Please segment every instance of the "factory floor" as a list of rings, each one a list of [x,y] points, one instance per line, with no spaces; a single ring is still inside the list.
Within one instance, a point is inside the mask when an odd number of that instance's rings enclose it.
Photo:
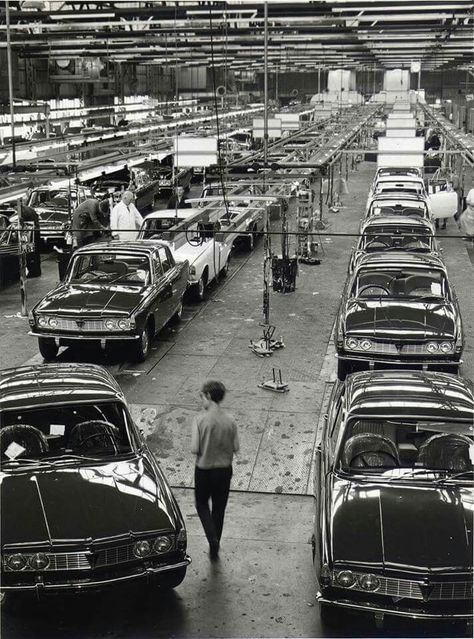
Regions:
[[[74,637],[202,637],[457,636],[465,630],[452,624],[388,621],[384,630],[376,630],[372,620],[342,612],[338,624],[327,628],[320,619],[310,545],[313,521],[313,492],[312,461],[336,368],[332,329],[347,271],[347,264],[354,237],[321,236],[319,246],[320,265],[300,265],[296,292],[285,294],[271,292],[270,322],[276,327],[275,336],[283,339],[285,347],[264,358],[257,357],[247,346],[261,337],[262,305],[263,248],[260,242],[252,253],[235,251],[228,277],[209,287],[204,304],[186,303],[180,327],[164,330],[155,341],[150,355],[144,364],[133,364],[97,350],[63,349],[58,361],[91,361],[105,365],[123,387],[136,421],[173,487],[187,524],[192,562],[184,583],[169,595],[149,588],[48,600],[2,615],[3,639]],[[204,379],[220,379],[229,390],[224,404],[237,418],[242,448],[234,464],[234,474],[219,562],[209,562],[206,542],[193,505],[193,459],[190,453],[190,420],[199,407],[198,391]],[[456,224],[450,220],[446,231],[439,232],[450,277],[458,295],[467,338],[462,374],[474,379],[474,267],[467,244],[458,237],[443,240],[443,235],[459,235]],[[28,321],[21,316],[18,285],[0,291],[0,368],[42,362],[35,339],[27,335]],[[328,233],[356,234],[376,165],[363,162],[348,178],[348,192],[338,213],[325,212]],[[44,257],[42,278],[28,281],[28,308],[57,282],[57,266],[52,258]],[[278,395],[257,385],[272,378],[272,368],[279,369],[290,391]],[[273,252],[279,253],[280,237],[272,236]],[[273,230],[279,231],[279,221],[273,221]]]

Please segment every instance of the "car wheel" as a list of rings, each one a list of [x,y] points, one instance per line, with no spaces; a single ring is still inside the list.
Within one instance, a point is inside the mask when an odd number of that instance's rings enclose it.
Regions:
[[[204,300],[205,285],[205,281],[204,276],[201,276],[201,277],[198,282],[194,285],[193,290],[193,296],[196,301],[201,302]]]
[[[133,353],[133,357],[134,361],[141,362],[145,361],[149,352],[151,344],[152,336],[151,324],[152,323],[148,322],[141,332],[139,338],[134,345]]]
[[[248,238],[247,245],[247,249],[250,253],[254,248],[255,244],[255,234],[254,236],[255,230],[255,226],[254,226],[250,229],[251,233]]]
[[[185,577],[187,568],[183,567],[178,569],[171,571],[165,576],[164,580],[160,583],[160,587],[170,589],[175,588],[181,584]]]
[[[182,300],[181,300],[178,308],[172,317],[170,321],[171,324],[178,324],[181,320],[182,319],[183,305]]]
[[[349,365],[343,360],[338,359],[337,368],[337,376],[339,380],[344,381],[350,369],[350,365]]]
[[[40,353],[46,361],[55,359],[58,353],[59,348],[56,344],[55,340],[52,338],[38,338],[38,345]]]
[[[221,269],[220,273],[219,273],[221,277],[226,277],[228,273],[230,265],[230,257],[228,257],[223,268]]]
[[[6,614],[19,615],[24,614],[25,606],[28,602],[26,593],[8,591],[0,594],[0,598],[2,614]]]

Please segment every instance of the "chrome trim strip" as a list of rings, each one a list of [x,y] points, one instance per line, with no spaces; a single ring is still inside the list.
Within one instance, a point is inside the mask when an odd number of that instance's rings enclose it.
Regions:
[[[316,596],[317,602],[339,607],[372,612],[375,614],[384,614],[415,619],[451,619],[468,620],[472,619],[472,613],[426,613],[422,612],[396,609],[388,608],[374,604],[368,604],[337,600],[331,600],[326,598],[319,592]]]
[[[78,584],[74,583],[69,583],[47,584],[41,583],[25,585],[9,586],[2,585],[0,592],[5,591],[27,591],[58,590],[79,590],[101,586],[105,586],[117,583],[131,581],[135,579],[139,579],[149,577],[164,572],[170,571],[178,568],[187,567],[192,561],[190,557],[186,555],[185,560],[172,565],[169,565],[156,568],[149,567],[144,569],[141,573],[108,579],[92,581]]]
[[[28,334],[31,336],[56,339],[60,340],[60,341],[65,339],[68,340],[72,339],[100,341],[103,340],[107,341],[112,340],[137,340],[141,336],[135,335],[126,335],[128,334],[117,336],[113,335],[109,335],[105,336],[100,334],[94,335],[89,334],[91,333],[85,333],[78,335],[70,335],[62,333],[59,334],[55,333],[38,333],[33,331],[29,331]]]

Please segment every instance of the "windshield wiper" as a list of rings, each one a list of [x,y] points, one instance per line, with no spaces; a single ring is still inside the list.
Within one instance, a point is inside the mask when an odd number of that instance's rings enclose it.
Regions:
[[[102,461],[102,458],[97,458],[78,455],[71,453],[66,453],[62,455],[51,459],[50,458],[50,463],[53,465],[63,461],[84,461],[97,462]]]
[[[433,474],[440,471],[429,469],[424,468],[422,469],[415,469],[402,475],[392,477],[388,479],[389,482],[402,479],[409,478],[419,475],[432,474]]]
[[[48,460],[40,459],[34,460],[36,459],[24,458],[17,458],[13,459],[7,459],[2,461],[1,463],[2,465],[7,464],[15,463],[20,464],[24,463],[33,465],[36,464],[42,465],[46,464],[47,466],[50,462]]]
[[[435,483],[442,483],[448,481],[455,480],[467,475],[473,475],[474,471],[474,470],[467,470],[461,472],[438,479]],[[448,471],[443,471],[446,472],[450,472]]]

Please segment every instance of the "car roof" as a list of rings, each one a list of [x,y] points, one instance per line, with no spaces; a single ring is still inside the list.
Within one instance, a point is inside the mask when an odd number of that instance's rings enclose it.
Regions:
[[[358,264],[358,268],[367,267],[372,267],[377,268],[381,266],[397,267],[415,267],[438,268],[445,270],[445,266],[442,260],[438,257],[432,254],[411,253],[402,251],[381,251],[362,256]]]
[[[444,373],[398,370],[396,371],[365,371],[348,376],[346,383],[346,406],[349,416],[376,415],[399,417],[404,415],[408,418],[426,417],[439,420],[448,419],[470,420],[474,425],[474,398],[472,385],[469,381],[457,376]]]
[[[156,219],[167,218],[176,216],[176,209],[166,209],[155,211],[150,213],[146,216],[145,220],[152,219]],[[196,213],[200,209],[190,208],[177,208],[178,213],[177,217],[183,219],[190,217]]]
[[[403,204],[404,201],[411,203],[415,202],[426,203],[426,198],[424,195],[416,193],[408,193],[402,192],[398,193],[395,191],[386,192],[374,194],[370,199],[371,204],[377,201],[383,202],[390,201],[394,201],[397,203]]]
[[[424,229],[432,231],[433,227],[431,221],[425,218],[402,216],[376,216],[368,218],[363,223],[362,229],[364,230],[370,227],[389,226],[399,227],[399,226],[422,227]]]
[[[424,181],[422,177],[414,175],[400,174],[394,175],[382,175],[377,177],[377,184],[381,183],[392,182],[397,182],[423,184],[424,186]]]
[[[112,253],[122,252],[129,253],[141,253],[152,254],[155,250],[161,246],[169,246],[166,242],[158,240],[113,240],[109,242],[98,242],[87,245],[80,248],[75,251],[73,256],[91,253],[106,253],[110,251]]]
[[[50,364],[24,366],[0,371],[0,410],[23,408],[62,403],[68,403],[117,399],[124,401],[124,395],[114,378],[101,366],[90,364],[73,364],[54,363]]]

